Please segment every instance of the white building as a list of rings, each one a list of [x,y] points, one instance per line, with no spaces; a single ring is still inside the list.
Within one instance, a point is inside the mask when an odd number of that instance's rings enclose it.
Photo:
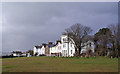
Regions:
[[[11,55],[14,56],[18,57],[22,55],[22,52],[20,51],[15,51],[11,52]]]
[[[23,51],[22,56],[26,57],[28,55],[26,54],[28,53],[24,52]]]
[[[38,55],[45,55],[45,50],[46,44],[42,44],[41,51],[40,49],[40,54]]]
[[[35,46],[34,49],[34,55],[38,56],[43,55],[45,55],[45,46],[47,45],[43,44],[40,46]]]
[[[62,56],[68,56],[66,57],[73,56],[74,56],[75,52],[75,47],[73,43],[75,42],[70,38],[69,39],[67,35],[61,35],[61,39],[62,47]]]
[[[54,45],[51,47],[50,48],[50,56],[62,56],[62,45],[60,40],[58,40],[57,42],[56,40],[56,45]]]
[[[27,57],[30,57],[31,56],[30,53],[27,53]]]
[[[43,46],[35,46],[34,49],[34,55],[39,55],[41,52],[41,47]]]
[[[58,56],[69,57],[74,56],[75,52],[75,48],[73,43],[75,42],[70,38],[69,39],[67,35],[61,35],[61,40],[58,41],[57,44],[50,48],[50,52],[51,56]]]
[[[42,44],[42,46],[35,46],[34,49],[34,56],[37,52],[38,56],[40,55],[44,55],[48,56],[46,55],[53,56],[57,56],[70,57],[74,56],[75,52],[75,45],[73,44],[75,44],[74,40],[66,35],[61,35],[61,40],[57,40],[55,45],[53,44],[49,45],[49,43],[47,44]],[[88,42],[85,42],[80,45],[82,45],[81,52],[81,53],[85,53],[87,49],[91,49],[93,53],[94,51],[94,42],[93,42],[89,40]],[[45,47],[48,46],[48,48]],[[49,50],[51,51],[48,51]]]
[[[90,40],[86,42],[81,44],[82,48],[81,49],[81,55],[82,53],[86,53],[86,52],[88,49],[93,51],[91,52],[94,53],[95,44],[94,43],[92,40]]]

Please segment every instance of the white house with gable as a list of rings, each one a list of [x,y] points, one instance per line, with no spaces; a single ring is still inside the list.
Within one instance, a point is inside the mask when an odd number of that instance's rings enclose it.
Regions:
[[[35,46],[34,49],[34,55],[38,56],[43,55],[45,55],[45,45],[44,44],[41,46]]]
[[[81,50],[81,54],[83,53],[87,53],[86,52],[89,48],[92,52],[93,53],[94,53],[95,45],[93,41],[91,40],[90,40],[86,42],[81,44],[82,46]]]
[[[75,47],[73,43],[75,42],[70,38],[69,39],[67,35],[61,35],[61,39],[62,47],[62,56],[69,57],[70,56],[74,56],[75,52]]]
[[[75,52],[75,48],[73,42],[72,43],[73,40],[72,39],[68,39],[68,36],[66,35],[61,35],[61,40],[59,40],[56,42],[56,46],[55,44],[54,46],[50,48],[50,52],[51,56],[58,56],[69,57],[74,56]]]
[[[57,40],[55,45],[53,45],[50,49],[50,55],[53,56],[62,56],[62,45],[60,40]]]
[[[35,46],[34,49],[34,55],[36,55],[36,56],[41,54],[41,47],[43,46]]]

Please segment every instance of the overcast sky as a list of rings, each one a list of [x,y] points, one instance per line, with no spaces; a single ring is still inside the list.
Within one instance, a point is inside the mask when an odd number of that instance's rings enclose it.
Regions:
[[[83,25],[91,27],[93,30],[92,34],[96,33],[100,28],[107,27],[107,25],[112,24],[117,24],[118,22],[118,5],[117,1],[116,3],[110,2],[112,3],[104,2],[97,2],[99,3],[91,2],[87,3],[77,2],[78,3],[74,2],[68,3],[67,2],[61,3],[53,3],[47,2],[49,3],[38,2],[14,3],[11,2],[7,3],[2,3],[2,24],[3,22],[2,29],[2,38],[3,36],[2,43],[2,48],[4,53],[13,51],[14,50],[18,50],[25,51],[31,49],[36,45],[41,45],[41,43],[48,43],[48,41],[52,41],[55,42],[61,35],[65,30],[65,28],[67,28],[76,23],[79,23]]]

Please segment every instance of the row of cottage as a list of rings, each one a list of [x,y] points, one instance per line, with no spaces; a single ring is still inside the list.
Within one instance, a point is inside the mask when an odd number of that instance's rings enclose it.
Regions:
[[[70,57],[74,56],[75,52],[75,48],[73,39],[69,38],[69,39],[68,41],[68,36],[66,35],[61,35],[61,40],[57,40],[55,44],[51,43],[53,42],[48,42],[48,44],[43,43],[43,44],[39,46],[35,46],[34,49],[34,55],[37,56],[45,55],[46,56],[57,56]],[[82,45],[81,53],[85,53],[88,48],[90,48],[90,51],[91,49],[93,53],[94,51],[94,42],[90,40],[89,39],[86,43],[82,43],[83,47]]]

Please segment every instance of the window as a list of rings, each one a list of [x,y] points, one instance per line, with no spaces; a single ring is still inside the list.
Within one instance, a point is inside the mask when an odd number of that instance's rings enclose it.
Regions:
[[[65,57],[65,53],[66,53],[64,49],[64,55]]]
[[[63,41],[67,41],[67,39],[65,38],[63,38]]]
[[[58,48],[61,49],[61,46]]]
[[[64,50],[62,50],[62,56],[64,56]]]
[[[91,44],[90,42],[90,46],[91,48]]]
[[[67,55],[67,49],[65,53],[66,53],[66,57]]]
[[[71,53],[72,55],[72,51],[71,49]]]
[[[72,48],[72,44],[71,42],[71,46]]]
[[[66,44],[63,44],[63,48],[67,47],[66,46]]]

